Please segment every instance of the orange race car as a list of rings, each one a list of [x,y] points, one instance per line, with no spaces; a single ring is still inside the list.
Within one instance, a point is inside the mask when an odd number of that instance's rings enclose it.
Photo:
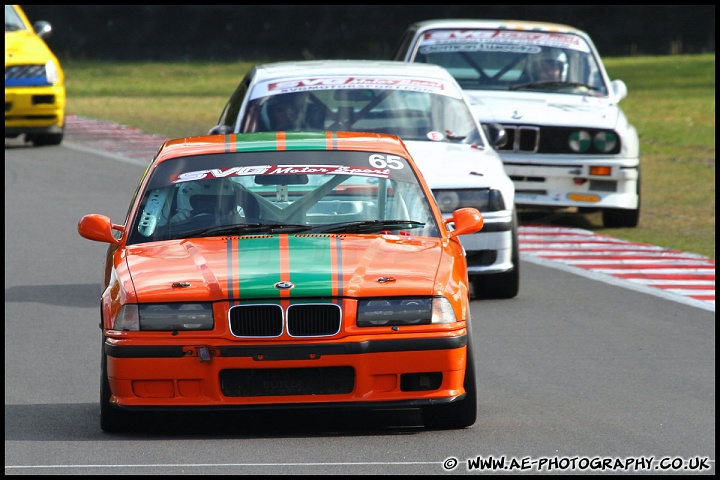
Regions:
[[[144,173],[123,224],[115,224],[104,214],[85,215],[78,223],[78,232],[87,239],[109,243],[101,300],[102,355],[101,429],[112,432],[132,428],[135,411],[186,411],[318,407],[323,408],[420,409],[427,428],[465,428],[476,421],[477,399],[472,347],[467,264],[459,236],[481,230],[484,219],[475,208],[461,208],[444,220],[428,187],[401,139],[391,135],[341,132],[271,132],[267,133],[216,135],[166,141]]]

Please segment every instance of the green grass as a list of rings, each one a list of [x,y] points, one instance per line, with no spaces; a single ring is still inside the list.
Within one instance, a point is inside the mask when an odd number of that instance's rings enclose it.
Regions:
[[[620,105],[639,132],[642,158],[642,200],[640,225],[631,229],[609,229],[602,227],[600,213],[581,215],[571,211],[536,221],[586,229],[626,240],[671,248],[715,258],[715,54],[673,56],[606,58],[605,63],[611,78],[622,78],[628,86],[628,95]],[[245,73],[255,62],[219,63],[187,62],[161,63],[119,63],[63,61],[66,74],[68,113],[94,119],[113,121],[151,133],[169,137],[204,135],[214,125],[223,107]]]
[[[639,132],[642,160],[642,201],[640,226],[634,229],[611,229],[591,228],[605,234],[634,241],[658,245],[701,254],[715,259],[715,54],[661,57],[615,58],[605,60],[610,77],[623,79],[628,86],[628,96],[620,104]]]

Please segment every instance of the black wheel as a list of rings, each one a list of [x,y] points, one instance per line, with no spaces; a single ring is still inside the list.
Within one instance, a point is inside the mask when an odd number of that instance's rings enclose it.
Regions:
[[[101,377],[100,381],[101,385],[100,392],[100,425],[102,430],[109,433],[115,433],[127,431],[132,428],[132,420],[130,414],[115,407],[110,403],[111,391],[108,379],[107,368],[107,356],[104,352],[104,337],[103,340],[103,345],[101,349]]]
[[[26,135],[26,140],[32,142],[34,146],[38,147],[43,146],[52,146],[61,144],[64,137],[64,126],[60,133],[38,133],[30,134]]]
[[[639,220],[639,208],[635,209],[604,209],[602,212],[603,226],[609,228],[628,228],[637,227]]]
[[[518,220],[517,211],[513,211],[511,259],[513,266],[512,270],[498,274],[486,275],[477,275],[470,278],[473,287],[475,298],[496,299],[507,299],[516,297],[519,293],[520,273],[520,262],[519,247]]]
[[[609,228],[630,228],[637,227],[639,223],[641,198],[640,194],[641,188],[640,181],[640,177],[638,177],[637,186],[638,204],[636,209],[603,209],[602,214],[603,226]]]
[[[472,339],[468,334],[467,356],[464,383],[466,394],[463,399],[449,404],[424,407],[422,411],[422,417],[425,427],[432,430],[461,429],[472,426],[476,422],[477,416],[477,404],[478,400],[476,378],[474,360],[472,350]]]

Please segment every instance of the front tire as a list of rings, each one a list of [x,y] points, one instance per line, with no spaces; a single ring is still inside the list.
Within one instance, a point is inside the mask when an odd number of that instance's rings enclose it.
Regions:
[[[29,139],[36,147],[46,146],[50,146],[61,145],[63,138],[63,134],[33,134]]]
[[[511,257],[513,267],[511,271],[489,275],[478,275],[471,277],[475,298],[492,299],[508,299],[516,297],[519,293],[520,273],[519,236],[518,217],[516,209],[513,213]]]
[[[100,425],[102,430],[109,433],[114,433],[125,432],[132,428],[132,420],[130,414],[121,410],[110,403],[111,391],[108,378],[107,365],[107,356],[104,351],[104,336],[101,351],[101,368],[100,409]]]
[[[607,228],[630,228],[637,227],[639,220],[639,208],[635,209],[604,209],[602,212],[603,226]]]
[[[32,142],[34,147],[51,146],[60,145],[63,140],[65,132],[65,124],[60,128],[52,128],[50,132],[32,133],[25,134],[25,140]]]
[[[471,426],[476,422],[477,416],[477,405],[478,401],[475,368],[472,350],[472,339],[468,334],[467,354],[464,383],[463,385],[466,392],[465,397],[461,400],[449,404],[424,407],[422,411],[422,419],[426,428],[432,430],[463,429]]]
[[[607,228],[632,228],[637,227],[639,223],[641,199],[640,195],[641,191],[640,177],[638,175],[637,186],[636,188],[638,200],[637,208],[633,209],[603,209],[602,214],[603,226]]]

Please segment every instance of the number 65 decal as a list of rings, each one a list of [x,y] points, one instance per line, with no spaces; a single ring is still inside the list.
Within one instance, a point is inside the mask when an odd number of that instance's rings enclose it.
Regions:
[[[400,169],[404,168],[402,161],[402,157],[391,155],[374,154],[369,157],[369,162],[373,167],[380,168]]]

